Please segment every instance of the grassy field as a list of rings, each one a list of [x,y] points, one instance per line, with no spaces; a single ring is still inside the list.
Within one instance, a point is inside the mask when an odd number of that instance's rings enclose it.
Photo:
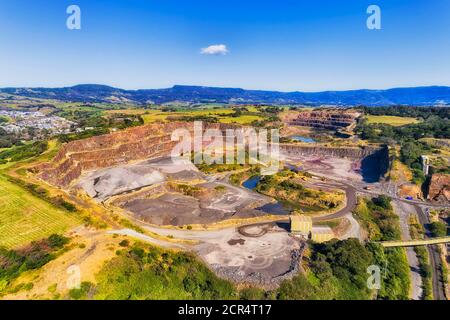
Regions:
[[[41,239],[55,233],[62,233],[71,227],[81,224],[80,219],[75,215],[56,208],[44,201],[32,195],[28,192],[20,187],[8,181],[5,176],[0,174],[0,246],[11,248],[25,244],[35,240]]]
[[[250,124],[254,121],[264,120],[264,118],[260,116],[256,115],[243,115],[239,117],[233,117],[230,115],[234,113],[234,110],[227,108],[223,108],[219,109],[206,109],[178,112],[163,112],[156,110],[148,110],[142,113],[142,117],[145,123],[162,122],[166,121],[167,117],[177,117],[188,116],[192,117],[197,116],[206,116],[213,117],[217,118],[219,122],[226,123]],[[136,110],[133,110],[134,114],[136,114]]]
[[[80,218],[74,213],[70,213],[55,207],[49,203],[32,195],[28,191],[9,181],[1,171],[6,171],[11,167],[17,165],[17,163],[8,163],[0,166],[0,246],[11,248],[23,245],[35,240],[44,238],[54,233],[61,233],[72,227],[82,223]],[[47,151],[42,154],[38,158],[22,161],[21,164],[26,166],[29,161],[47,161],[55,155],[58,149],[58,144],[55,140],[51,140]]]
[[[413,176],[413,175],[410,168],[398,160],[394,160],[390,174],[390,178],[395,182],[408,182],[412,180]]]
[[[382,116],[368,115],[366,118],[368,123],[371,124],[386,124],[394,126],[403,126],[405,125],[419,123],[420,121],[414,118],[409,117],[387,116]]]

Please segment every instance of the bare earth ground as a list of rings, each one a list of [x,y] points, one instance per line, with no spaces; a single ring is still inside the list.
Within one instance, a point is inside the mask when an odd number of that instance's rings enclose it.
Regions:
[[[247,218],[261,216],[265,213],[252,209],[258,204],[262,205],[270,202],[271,199],[232,185],[218,181],[206,182],[208,178],[204,175],[189,161],[174,161],[170,158],[161,158],[163,159],[150,160],[128,165],[99,170],[85,174],[81,177],[75,188],[81,188],[89,195],[100,201],[106,201],[114,196],[112,203],[129,211],[139,220],[153,224],[162,225],[176,225],[203,224],[212,223],[231,218]],[[196,186],[208,191],[208,197],[190,196],[164,188],[164,182],[175,181],[190,184],[194,181]],[[147,193],[138,191],[152,186],[162,186],[162,192],[151,196]],[[224,187],[223,192],[216,192],[215,188],[219,186]],[[126,199],[122,201],[121,197]]]
[[[286,277],[291,276],[298,271],[296,259],[300,254],[301,248],[301,241],[289,235],[286,231],[275,224],[260,224],[245,228],[245,235],[236,228],[229,228],[211,231],[192,231],[163,229],[152,227],[145,227],[150,231],[166,236],[170,235],[180,239],[193,239],[201,242],[192,248],[218,275],[236,282],[247,282],[264,286],[274,286]]]
[[[306,171],[313,174],[321,175],[325,175],[331,178],[343,180],[362,181],[362,177],[359,173],[354,170],[355,166],[355,162],[348,159],[340,158],[336,158],[316,156],[298,156],[294,157],[290,157],[286,158],[286,160],[299,166],[301,170]]]
[[[195,179],[202,179],[202,175],[190,161],[180,159],[176,161],[169,158],[161,158],[159,159],[143,161],[138,163],[97,170],[81,175],[75,188],[81,188],[90,196],[102,201],[112,196],[162,182],[169,179],[174,180],[184,180],[189,181]]]
[[[80,274],[80,282],[87,281],[95,282],[95,274],[100,270],[104,263],[115,256],[115,252],[118,247],[118,243],[122,240],[120,237],[116,238],[104,232],[94,231],[81,227],[72,232],[74,238],[71,243],[80,244],[85,244],[84,249],[76,246],[59,257],[49,262],[45,267],[35,271],[28,272],[21,276],[18,280],[22,284],[33,280],[33,288],[28,291],[23,291],[3,297],[5,300],[42,299],[54,298],[57,293],[61,294],[61,298],[69,289],[70,284],[74,274],[72,271],[77,269],[68,269],[71,267],[79,268]],[[54,292],[49,292],[49,287],[56,284],[56,288]]]

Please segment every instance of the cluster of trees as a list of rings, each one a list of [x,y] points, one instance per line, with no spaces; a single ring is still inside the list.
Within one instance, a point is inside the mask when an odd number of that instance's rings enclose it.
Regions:
[[[95,298],[102,299],[228,299],[237,297],[237,292],[233,285],[227,281],[220,279],[190,253],[168,251],[154,247],[136,244],[130,248],[118,251],[117,256],[107,263],[100,272],[97,278],[98,282],[93,291],[87,284],[86,288],[93,292]]]
[[[374,263],[374,257],[369,246],[362,245],[356,238],[342,241],[335,240],[324,244],[313,244],[311,248],[312,252],[308,273],[298,275],[290,280],[285,280],[278,289],[267,291],[259,288],[251,287],[240,290],[229,282],[219,278],[190,253],[169,251],[140,244],[128,245],[116,252],[117,256],[107,263],[97,276],[97,284],[87,283],[82,284],[81,288],[72,291],[69,296],[74,299],[84,299],[88,298],[103,299],[243,299],[247,300],[260,299],[370,299],[374,298],[374,292],[367,287],[367,267]]]
[[[422,172],[421,155],[440,151],[419,140],[422,138],[450,138],[450,112],[449,108],[428,107],[409,107],[397,106],[395,107],[366,107],[362,109],[366,114],[377,115],[386,115],[421,118],[423,121],[419,123],[396,127],[386,124],[368,124],[366,120],[361,120],[357,126],[356,131],[362,139],[368,140],[374,142],[393,144],[399,144],[401,148],[400,155],[400,160],[404,163],[409,166],[413,173],[413,182],[419,185],[423,184],[426,179]]]
[[[335,240],[322,244],[312,244],[312,251],[311,260],[309,264],[310,269],[307,275],[301,274],[295,277],[291,280],[284,281],[277,291],[277,298],[285,300],[308,299],[372,299],[375,294],[367,287],[367,268],[374,263],[374,258],[370,248],[361,244],[357,239],[350,239],[343,241]]]
[[[376,263],[380,268],[384,269],[384,277],[382,283],[382,287],[378,293],[378,299],[399,300],[408,299],[410,282],[409,275],[409,267],[405,252],[403,248],[393,248],[383,249],[382,247],[371,245],[370,248]],[[370,240],[377,241],[400,240],[401,234],[398,216],[393,212],[389,197],[382,195],[372,199],[360,199],[357,207],[354,211],[354,214],[361,224],[367,231]]]
[[[0,247],[0,296],[9,292],[9,290],[17,290],[21,288],[10,288],[11,282],[24,272],[28,270],[38,269],[56,257],[58,253],[69,241],[69,239],[60,235],[54,234],[49,237],[40,241],[33,242],[28,246],[24,248],[15,250],[10,250]]]
[[[366,120],[361,120],[358,124],[356,131],[362,139],[369,140],[375,142],[390,143],[401,142],[410,140],[414,141],[419,139],[428,137],[433,138],[450,138],[450,120],[437,117],[433,117],[425,121],[418,123],[397,127],[386,124],[368,124]]]
[[[433,237],[443,237],[447,236],[448,232],[447,231],[447,224],[443,222],[439,221],[434,221],[436,222],[432,222],[429,227],[431,234],[432,232]]]
[[[111,128],[123,129],[144,124],[143,118],[139,115],[115,114],[104,118],[102,111],[84,110],[76,110],[71,112],[65,112],[59,115],[77,123],[79,127],[83,129],[83,132],[66,134],[58,136],[58,140],[63,143],[109,133]]]
[[[0,163],[5,163],[9,161],[16,162],[14,161],[19,161],[23,160],[40,155],[48,149],[48,145],[47,141],[39,141],[28,144],[26,144],[19,146],[15,146],[10,149],[5,150],[0,153]]]
[[[443,119],[450,119],[450,109],[445,107],[421,107],[399,106],[389,106],[387,107],[361,107],[362,111],[366,114],[375,115],[386,115],[404,117],[410,117],[427,119],[431,117],[436,116]]]
[[[15,145],[17,145],[18,146],[23,144],[21,141],[20,137],[19,137],[15,134],[6,132],[4,129],[0,128],[0,148],[9,148]]]
[[[191,116],[170,116],[166,119],[171,120],[187,122],[191,122],[198,121],[209,123],[216,123],[218,122],[218,118],[214,116],[204,115],[195,115]]]

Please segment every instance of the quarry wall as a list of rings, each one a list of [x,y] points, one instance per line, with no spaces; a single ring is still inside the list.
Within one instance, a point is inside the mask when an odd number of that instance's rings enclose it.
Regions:
[[[173,122],[164,124],[152,124],[130,128],[108,134],[70,142],[62,146],[52,162],[39,165],[34,168],[40,178],[56,186],[67,187],[81,176],[83,172],[105,168],[158,157],[169,156],[177,141],[171,141],[171,134],[176,129],[183,128],[188,130],[193,137],[194,128],[193,123],[179,122]],[[309,146],[290,144],[280,144],[280,151],[285,154],[316,155],[360,160],[379,152],[380,148],[372,147],[358,148],[342,147]],[[202,129],[218,129],[223,132],[227,129],[234,129],[238,126],[218,123],[209,123]]]
[[[446,202],[450,201],[450,174],[433,174],[429,185],[428,196],[428,200],[442,201]]]
[[[316,128],[330,130],[335,130],[348,127],[355,123],[360,114],[356,112],[343,109],[321,109],[319,110],[306,111],[296,112],[291,112],[283,118],[284,122],[290,125],[297,126],[311,127]]]
[[[372,146],[365,147],[330,147],[320,146],[310,145],[312,146],[293,144],[280,144],[280,153],[290,156],[311,156],[315,155],[320,156],[325,156],[341,158],[346,158],[354,160],[359,160],[371,155],[379,151],[381,147],[370,147]]]

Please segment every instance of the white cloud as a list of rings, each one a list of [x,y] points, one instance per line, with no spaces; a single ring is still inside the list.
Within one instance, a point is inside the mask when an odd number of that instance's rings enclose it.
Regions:
[[[201,50],[201,54],[212,55],[225,55],[229,52],[225,44],[219,44],[217,45],[211,45],[205,48],[202,48]]]

